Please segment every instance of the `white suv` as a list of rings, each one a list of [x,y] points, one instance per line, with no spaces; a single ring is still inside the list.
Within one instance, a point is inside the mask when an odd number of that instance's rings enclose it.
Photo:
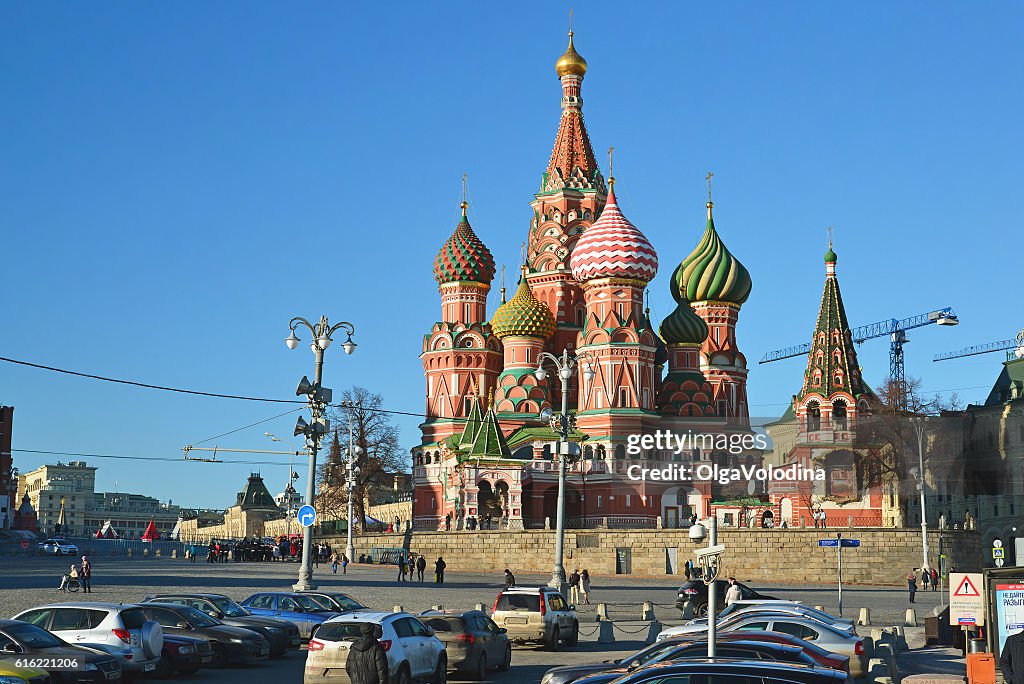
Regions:
[[[433,684],[445,684],[448,666],[445,646],[434,634],[433,630],[408,613],[388,613],[369,611],[358,611],[330,618],[317,627],[309,643],[304,673],[304,684],[346,684],[350,682],[345,667],[351,644],[361,637],[361,625],[370,624],[381,626],[383,634],[379,639],[387,654],[389,679],[392,684],[410,684],[414,681],[427,681]]]
[[[58,555],[78,555],[79,551],[76,545],[60,538],[51,538],[37,544],[38,551],[45,554]]]
[[[542,641],[552,648],[557,648],[562,641],[568,646],[574,646],[578,643],[579,627],[575,606],[569,604],[559,591],[550,587],[518,587],[514,586],[500,592],[494,603],[491,618],[499,628],[504,628],[510,640],[519,641]]]
[[[15,615],[14,619],[34,624],[55,634],[70,644],[97,648],[117,657],[121,663],[122,669],[129,673],[155,671],[163,646],[163,633],[159,622],[148,621],[141,607],[129,604],[79,602],[52,604],[31,609]]]

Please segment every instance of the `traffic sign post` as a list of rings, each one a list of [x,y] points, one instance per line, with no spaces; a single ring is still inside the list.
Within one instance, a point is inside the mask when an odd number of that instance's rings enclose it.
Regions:
[[[956,624],[964,628],[984,625],[985,603],[985,598],[981,589],[983,585],[983,573],[964,573],[950,572],[950,625]]]
[[[842,574],[842,548],[858,548],[862,542],[858,539],[844,538],[838,532],[835,539],[818,539],[818,546],[821,548],[836,548],[837,552],[838,572],[838,616],[843,618]]]
[[[315,522],[317,517],[316,512],[313,506],[306,504],[301,507],[298,511],[297,518],[301,526],[308,528],[312,526]]]

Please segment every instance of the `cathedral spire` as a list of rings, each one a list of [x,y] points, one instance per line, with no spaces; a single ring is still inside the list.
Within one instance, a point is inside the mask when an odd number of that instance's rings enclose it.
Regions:
[[[598,176],[597,163],[582,115],[581,83],[587,70],[586,60],[576,51],[573,40],[574,33],[570,29],[568,49],[556,62],[556,71],[562,83],[562,114],[554,147],[546,171],[543,191],[567,186],[581,189],[601,186]]]

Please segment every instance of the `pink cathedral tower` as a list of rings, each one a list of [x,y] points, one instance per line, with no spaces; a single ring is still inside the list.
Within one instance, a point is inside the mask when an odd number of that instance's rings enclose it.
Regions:
[[[433,272],[439,285],[442,305],[442,318],[424,338],[421,357],[426,378],[426,420],[421,426],[425,442],[437,442],[452,435],[462,433],[473,404],[488,396],[502,367],[502,346],[487,320],[486,306],[487,298],[495,272],[494,260],[489,250],[475,234],[466,215],[467,203],[463,201],[461,219],[454,232],[436,255]]]

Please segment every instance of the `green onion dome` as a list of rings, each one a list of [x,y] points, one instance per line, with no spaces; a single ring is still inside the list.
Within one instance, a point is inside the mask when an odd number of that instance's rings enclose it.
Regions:
[[[467,202],[462,202],[462,219],[453,234],[442,247],[435,258],[434,269],[435,278],[439,284],[458,282],[474,282],[488,284],[493,280],[495,273],[495,264],[492,254],[471,228],[466,215]]]
[[[740,305],[746,301],[753,286],[748,270],[727,249],[715,229],[712,216],[712,203],[708,202],[708,218],[705,233],[695,250],[681,262],[673,274],[672,293],[677,302],[719,301]]]
[[[656,348],[654,360],[655,365],[664,365],[668,360],[669,356],[665,341],[655,330],[650,315],[650,307],[644,309],[643,327],[653,333],[656,339]]]
[[[542,339],[548,339],[555,330],[556,322],[548,306],[534,297],[526,280],[524,272],[515,295],[495,311],[491,324],[494,334],[500,339],[512,336],[530,337]]]
[[[838,259],[837,255],[834,251],[830,242],[828,250],[825,254],[825,262],[835,264]]]
[[[676,309],[667,317],[663,321],[660,327],[661,336],[667,344],[702,344],[708,336],[709,330],[707,323],[695,312],[687,301],[683,300],[677,304]]]

